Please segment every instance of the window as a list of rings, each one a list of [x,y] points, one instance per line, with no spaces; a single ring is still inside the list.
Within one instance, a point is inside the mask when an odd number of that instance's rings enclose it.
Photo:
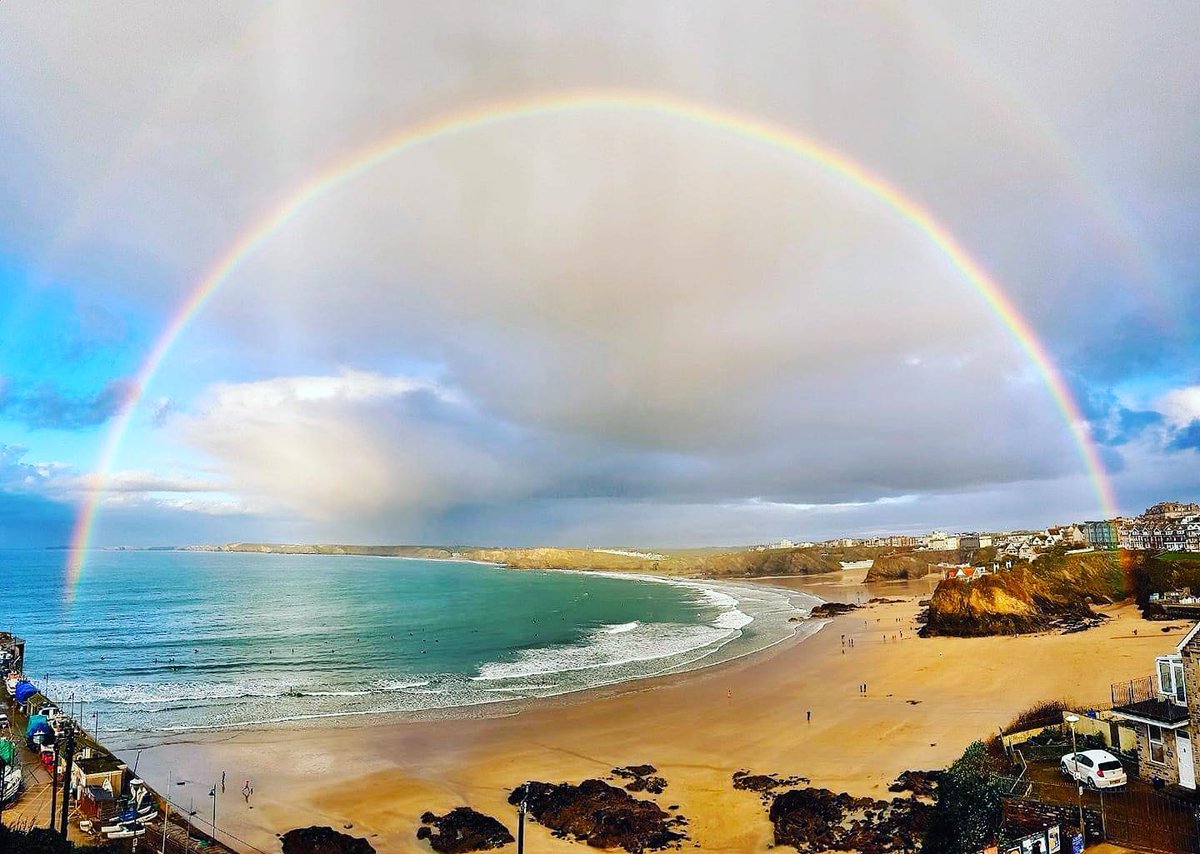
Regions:
[[[1186,705],[1186,696],[1182,658],[1178,656],[1162,656],[1157,659],[1157,670],[1158,688],[1160,695],[1170,699],[1181,705]]]
[[[1109,761],[1104,761],[1099,764],[1099,770],[1109,772],[1122,770],[1119,762],[1114,760],[1107,760]]]
[[[1165,753],[1163,741],[1163,732],[1160,726],[1153,725],[1147,725],[1149,748],[1150,746],[1150,761],[1160,764],[1165,764]]]

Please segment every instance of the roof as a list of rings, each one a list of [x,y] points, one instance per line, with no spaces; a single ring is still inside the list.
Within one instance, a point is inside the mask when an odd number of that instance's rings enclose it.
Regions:
[[[1190,721],[1187,708],[1169,700],[1153,698],[1129,704],[1113,707],[1112,712],[1121,717],[1142,722],[1173,729],[1183,727]]]
[[[83,774],[87,775],[109,773],[121,770],[125,764],[110,756],[101,756],[75,760],[76,765]]]
[[[1200,629],[1200,622],[1198,622],[1182,639],[1177,645],[1177,650],[1181,652],[1186,645],[1195,637]]]

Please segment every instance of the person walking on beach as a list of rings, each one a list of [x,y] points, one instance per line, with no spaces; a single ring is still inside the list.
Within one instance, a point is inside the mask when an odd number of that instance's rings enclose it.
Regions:
[[[221,775],[221,779],[220,786],[222,794],[226,792],[226,772],[222,771]]]
[[[249,780],[245,780],[242,792],[246,803],[248,804],[249,802],[250,795],[252,791]]]
[[[807,720],[807,722],[811,723],[811,717],[812,713],[811,710],[807,710],[806,714]]]

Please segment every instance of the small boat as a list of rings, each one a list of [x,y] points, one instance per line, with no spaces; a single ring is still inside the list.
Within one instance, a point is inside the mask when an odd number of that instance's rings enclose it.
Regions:
[[[131,824],[129,825],[122,825],[118,830],[103,832],[108,839],[121,839],[144,836],[146,832],[145,828],[140,825]]]
[[[141,826],[140,822],[127,820],[123,820],[118,818],[105,825],[100,828],[100,832],[106,834],[117,832],[126,829]]]
[[[23,778],[19,767],[9,766],[5,772],[3,777],[0,781],[0,803],[5,803],[15,799],[23,784]]]

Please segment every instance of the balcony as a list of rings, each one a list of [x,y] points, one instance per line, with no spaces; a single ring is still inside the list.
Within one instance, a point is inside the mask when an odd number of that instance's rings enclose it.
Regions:
[[[1164,697],[1157,692],[1154,676],[1147,676],[1141,678],[1124,682],[1112,683],[1110,690],[1113,711],[1118,714],[1146,721],[1151,721],[1164,726],[1173,727],[1188,721],[1188,708]]]

